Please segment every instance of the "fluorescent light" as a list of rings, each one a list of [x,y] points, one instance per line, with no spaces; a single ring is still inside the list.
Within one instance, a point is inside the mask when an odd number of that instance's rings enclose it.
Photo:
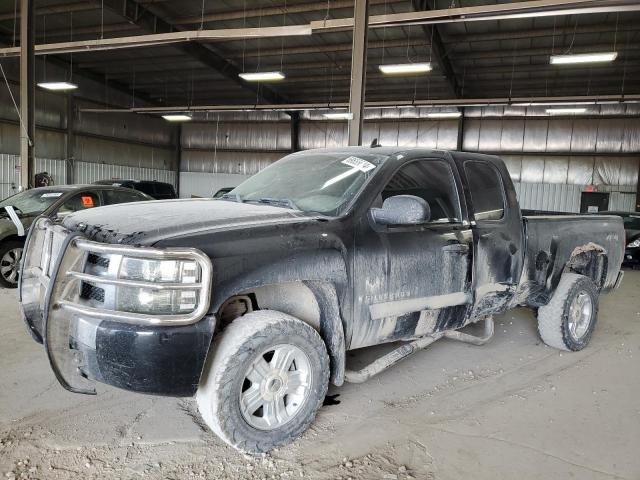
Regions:
[[[548,108],[550,109],[546,109],[546,113],[553,115],[576,114],[586,113],[586,108]]]
[[[579,64],[586,63],[607,62],[611,62],[617,58],[617,52],[604,52],[600,53],[573,54],[563,55],[551,55],[550,60],[550,64]]]
[[[168,121],[173,122],[180,122],[191,121],[192,117],[188,115],[184,114],[165,114],[167,115],[162,115],[162,118]]]
[[[349,112],[331,112],[329,113],[324,113],[323,116],[328,119],[339,120],[349,120],[353,119],[353,113]]]
[[[68,82],[64,81],[62,82],[44,82],[38,83],[38,86],[44,89],[54,91],[63,91],[74,90],[78,88],[78,85]]]
[[[285,75],[281,72],[277,71],[270,72],[264,72],[242,73],[238,74],[243,80],[252,82],[271,81],[278,81],[284,79]]]
[[[462,115],[461,112],[435,112],[433,113],[428,113],[427,116],[429,118],[458,118]]]
[[[430,63],[426,62],[424,63],[418,63],[396,64],[379,65],[378,68],[382,73],[391,75],[396,74],[403,74],[422,73],[431,71],[432,67]]]

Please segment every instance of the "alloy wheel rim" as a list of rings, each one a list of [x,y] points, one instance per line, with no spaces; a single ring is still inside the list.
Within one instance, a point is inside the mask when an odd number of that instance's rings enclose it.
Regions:
[[[586,334],[589,329],[593,312],[593,304],[590,296],[586,292],[582,291],[575,296],[571,304],[569,311],[568,325],[571,336],[576,340],[581,340]]]
[[[288,344],[280,344],[267,349],[255,357],[245,373],[240,394],[240,411],[245,421],[251,426],[260,430],[272,430],[280,427],[291,421],[302,408],[310,394],[312,377],[311,372],[311,363],[305,352],[297,346]]]
[[[10,250],[9,250],[4,254],[0,260],[0,274],[7,282],[15,284],[18,280],[20,265],[20,261],[22,256],[23,250],[22,248],[15,248]]]

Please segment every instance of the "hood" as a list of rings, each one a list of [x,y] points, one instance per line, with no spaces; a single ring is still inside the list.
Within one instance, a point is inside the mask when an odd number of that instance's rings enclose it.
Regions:
[[[305,213],[285,208],[266,205],[260,205],[213,199],[173,200],[141,202],[115,205],[77,212],[65,218],[63,225],[73,231],[80,231],[89,238],[100,242],[151,245],[163,239],[206,231],[236,229],[268,224],[280,224],[284,222],[296,222],[310,217]]]

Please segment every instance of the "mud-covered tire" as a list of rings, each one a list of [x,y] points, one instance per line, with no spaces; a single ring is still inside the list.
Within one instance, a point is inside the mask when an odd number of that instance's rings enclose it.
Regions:
[[[230,324],[212,344],[196,397],[199,410],[207,426],[223,440],[239,450],[252,453],[261,453],[291,442],[306,430],[314,418],[325,397],[329,379],[329,360],[325,345],[318,333],[309,325],[287,314],[269,310],[260,310],[248,314]],[[306,377],[310,388],[304,390],[304,400],[300,401],[295,414],[279,427],[267,430],[257,428],[249,423],[241,409],[241,395],[246,389],[247,375],[260,356],[271,348],[282,345],[291,346],[305,353],[308,360]]]
[[[20,267],[20,262],[23,252],[24,243],[23,242],[12,240],[0,243],[0,286],[7,288],[17,288],[18,284]]]
[[[578,351],[584,348],[589,342],[597,321],[598,307],[598,289],[591,279],[582,275],[570,273],[563,274],[552,298],[548,304],[538,309],[538,331],[545,344],[558,349],[570,351]],[[590,304],[591,310],[588,324],[582,323],[582,328],[576,329],[576,323],[572,318],[572,309],[581,300],[584,305]],[[584,311],[583,306],[580,311]],[[588,318],[585,313],[584,318]]]

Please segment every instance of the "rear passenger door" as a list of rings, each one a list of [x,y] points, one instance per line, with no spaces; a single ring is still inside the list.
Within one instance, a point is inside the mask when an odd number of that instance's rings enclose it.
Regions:
[[[513,297],[522,271],[523,255],[522,220],[514,189],[508,172],[501,162],[494,162],[477,157],[462,158],[462,172],[466,176],[467,196],[474,240],[473,266],[474,316],[480,317],[504,311]]]

